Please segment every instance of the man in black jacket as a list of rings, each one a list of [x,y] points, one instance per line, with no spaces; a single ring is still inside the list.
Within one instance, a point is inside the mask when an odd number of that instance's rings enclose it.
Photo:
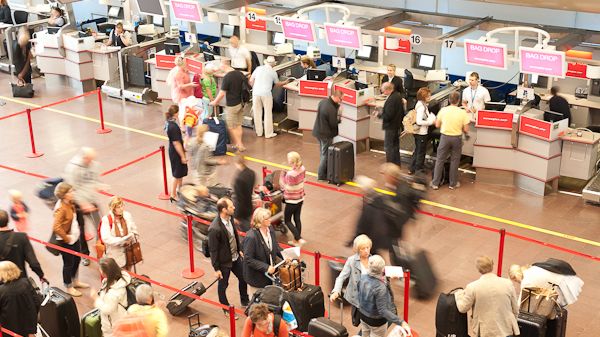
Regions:
[[[382,127],[384,131],[384,147],[386,155],[386,162],[390,162],[400,166],[401,163],[399,149],[400,151],[400,143],[399,139],[400,135],[400,129],[402,124],[402,120],[404,116],[404,106],[401,94],[394,89],[394,85],[389,82],[384,82],[381,89],[383,94],[389,96],[386,100],[379,116],[383,120]]]
[[[318,180],[327,180],[327,153],[329,146],[331,146],[333,142],[333,138],[338,135],[338,124],[340,121],[338,114],[339,107],[343,97],[343,92],[339,90],[334,90],[330,97],[324,99],[319,103],[315,122],[312,133],[319,141],[320,147],[320,161],[318,169]]]
[[[220,198],[217,203],[217,210],[219,214],[213,221],[209,227],[208,234],[208,240],[211,262],[215,272],[215,276],[219,278],[218,285],[218,292],[219,302],[224,305],[229,306],[229,304],[226,293],[231,272],[233,272],[238,279],[241,302],[241,306],[247,306],[249,302],[249,298],[247,290],[247,285],[243,276],[243,253],[238,234],[233,225],[233,216],[235,208],[232,201],[228,198]],[[225,315],[228,316],[229,312],[224,310]]]
[[[253,210],[252,198],[256,177],[256,175],[254,171],[246,166],[245,160],[243,156],[237,156],[235,165],[238,171],[238,173],[233,184],[234,206],[235,210],[234,217],[237,225],[239,225],[242,231],[247,232],[250,228],[250,222]]]
[[[558,94],[560,90],[559,86],[555,86],[551,88],[551,93],[552,97],[549,100],[549,111],[556,112],[562,114],[564,119],[569,119],[569,125],[572,122],[571,117],[570,105],[566,99]]]
[[[31,244],[26,233],[18,233],[8,228],[8,214],[5,210],[0,210],[0,261],[10,261],[16,264],[22,272],[20,277],[27,277],[27,271],[25,267],[25,262],[27,262],[32,270],[36,273],[42,282],[47,282],[44,278],[44,274],[31,245]]]
[[[392,83],[394,86],[394,90],[403,95],[404,97],[405,91],[403,81],[401,77],[396,75],[396,66],[393,64],[389,64],[387,67],[387,74],[383,76],[382,80],[382,84],[388,82]]]

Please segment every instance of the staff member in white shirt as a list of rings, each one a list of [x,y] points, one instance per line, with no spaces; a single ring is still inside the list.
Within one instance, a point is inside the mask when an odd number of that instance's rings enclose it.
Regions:
[[[258,137],[262,136],[263,132],[263,120],[262,116],[264,107],[264,130],[265,138],[274,138],[277,134],[273,132],[272,112],[273,102],[272,91],[273,85],[281,86],[287,83],[287,81],[280,81],[277,72],[272,68],[276,63],[274,56],[268,56],[265,60],[263,65],[256,68],[250,79],[250,84],[253,88],[252,92],[253,98],[253,108],[255,130]]]
[[[462,105],[466,108],[468,112],[475,113],[479,110],[485,109],[485,103],[491,101],[491,98],[488,90],[480,84],[480,78],[478,72],[472,72],[469,76],[468,81],[470,86],[463,90],[462,99]]]
[[[237,36],[233,35],[230,39],[229,55],[231,59],[231,66],[235,69],[243,71],[251,71],[252,67],[251,55],[248,49],[243,46],[240,46],[240,41]]]

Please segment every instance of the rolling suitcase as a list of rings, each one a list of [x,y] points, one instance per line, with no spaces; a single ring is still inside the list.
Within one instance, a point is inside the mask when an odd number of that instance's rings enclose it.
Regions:
[[[227,148],[228,139],[227,128],[225,123],[223,119],[220,119],[216,117],[211,117],[213,118],[208,118],[203,120],[203,124],[208,125],[210,132],[218,133],[218,137],[216,147],[213,153],[217,156],[226,154]]]
[[[83,315],[81,322],[81,337],[101,337],[103,336],[101,328],[101,321],[99,309],[95,309]]]
[[[344,301],[340,301],[340,323],[331,320],[331,306],[330,301],[326,301],[328,302],[328,317],[320,317],[311,319],[309,323],[308,330],[308,335],[315,337],[348,337],[348,332],[346,328],[342,325],[343,321],[343,309]]]
[[[520,332],[520,337],[545,337],[547,328],[547,321],[546,317],[526,312],[520,311],[517,319]]]
[[[176,316],[182,314],[186,309],[194,300],[193,298],[187,296],[180,293],[176,293],[167,301],[167,308],[170,314]],[[200,296],[204,294],[208,289],[218,281],[216,278],[207,288],[201,282],[195,281],[189,284],[180,290],[187,292],[193,293],[195,295]]]
[[[468,321],[466,313],[461,313],[458,311],[454,295],[455,291],[462,288],[456,288],[447,293],[440,293],[437,303],[435,317],[436,337],[468,337]]]
[[[39,324],[49,337],[79,337],[81,333],[80,320],[75,302],[71,296],[58,288],[50,287],[47,292],[44,300],[41,305],[39,317]]]
[[[437,285],[437,279],[428,259],[427,253],[423,250],[419,250],[414,254],[410,254],[400,247],[394,244],[393,249],[390,255],[391,261],[393,265],[401,266],[404,268],[410,269],[411,277],[415,282],[415,291],[417,299],[430,299],[435,293]]]
[[[304,284],[303,288],[299,290],[290,291],[286,293],[286,299],[289,303],[298,323],[298,330],[303,332],[307,331],[310,320],[313,318],[323,317],[325,312],[324,295],[320,286]]]
[[[347,141],[343,141],[332,144],[328,149],[327,156],[327,178],[330,183],[338,185],[350,181],[354,178],[355,169],[354,154],[354,148],[352,143]]]
[[[273,285],[269,285],[264,288],[255,290],[257,291],[252,295],[249,305],[246,307],[245,314],[247,316],[249,316],[249,312],[252,305],[258,303],[263,303],[268,305],[270,311],[278,315],[283,315],[283,307],[285,300],[285,290],[279,286]]]
[[[558,313],[556,318],[552,320],[547,320],[547,328],[546,337],[566,337],[566,330],[568,313],[566,309],[562,308]]]

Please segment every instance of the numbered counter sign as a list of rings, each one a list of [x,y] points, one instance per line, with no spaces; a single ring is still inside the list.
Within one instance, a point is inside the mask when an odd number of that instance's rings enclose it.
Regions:
[[[421,45],[422,43],[422,37],[420,35],[416,34],[411,34],[410,37],[411,43],[415,45]]]

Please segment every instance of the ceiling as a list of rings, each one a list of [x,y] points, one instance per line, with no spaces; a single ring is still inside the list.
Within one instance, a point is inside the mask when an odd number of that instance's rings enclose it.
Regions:
[[[600,0],[470,0],[472,1],[501,4],[509,5],[526,6],[532,7],[574,11],[581,12],[600,13]]]

